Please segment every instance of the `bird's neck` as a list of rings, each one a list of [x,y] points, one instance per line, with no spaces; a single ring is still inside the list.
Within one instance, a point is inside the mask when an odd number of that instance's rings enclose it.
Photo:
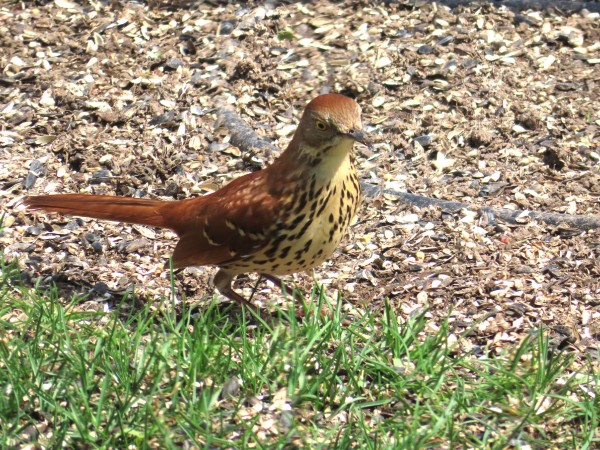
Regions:
[[[283,152],[277,162],[280,166],[275,170],[281,170],[284,166],[286,174],[293,173],[294,177],[307,180],[315,178],[319,184],[327,184],[336,179],[340,176],[344,176],[348,171],[354,170],[352,151],[354,142],[350,139],[340,139],[334,142],[325,143],[319,147],[314,147],[302,142],[291,142],[289,147]]]

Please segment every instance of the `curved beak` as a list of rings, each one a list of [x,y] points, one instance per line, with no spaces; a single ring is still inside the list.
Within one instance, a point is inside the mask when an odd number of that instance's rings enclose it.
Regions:
[[[365,145],[370,149],[372,149],[373,148],[372,143],[368,138],[366,133],[361,129],[358,129],[346,134],[349,137],[356,141]]]

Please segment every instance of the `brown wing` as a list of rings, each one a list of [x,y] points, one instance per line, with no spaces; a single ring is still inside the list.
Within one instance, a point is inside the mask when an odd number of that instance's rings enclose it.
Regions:
[[[240,259],[261,250],[269,241],[280,220],[282,212],[292,197],[279,191],[268,190],[268,172],[263,170],[238,178],[217,192],[200,198],[179,202],[172,214],[178,215],[178,226],[173,227],[180,238],[173,255],[173,264],[176,269],[192,265],[219,265]]]

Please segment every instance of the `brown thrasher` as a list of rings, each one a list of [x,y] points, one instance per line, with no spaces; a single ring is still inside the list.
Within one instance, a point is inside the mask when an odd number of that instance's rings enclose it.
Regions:
[[[351,150],[355,141],[369,145],[361,126],[361,109],[354,100],[339,94],[325,94],[313,99],[306,107],[298,127],[287,149],[269,166],[262,170],[241,176],[219,190],[204,196],[187,200],[169,201],[97,195],[75,194],[30,196],[23,202],[31,209],[166,228],[175,231],[180,238],[171,260],[175,269],[190,266],[213,265],[220,268],[214,278],[214,285],[220,293],[232,300],[251,307],[250,303],[232,289],[232,281],[238,274],[256,272],[276,282],[276,275],[284,275],[313,268],[321,263],[333,253],[357,211],[360,199],[360,187]]]

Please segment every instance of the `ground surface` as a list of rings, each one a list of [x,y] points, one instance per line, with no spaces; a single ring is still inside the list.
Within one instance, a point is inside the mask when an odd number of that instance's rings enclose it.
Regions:
[[[229,105],[260,134],[282,149],[290,141],[300,110],[312,97],[330,90],[355,97],[363,108],[364,124],[376,142],[374,151],[356,147],[362,180],[389,189],[473,204],[589,215],[599,214],[600,180],[600,37],[598,13],[522,12],[483,5],[454,9],[428,4],[415,9],[399,5],[374,6],[364,2],[239,6],[213,3],[190,8],[171,8],[113,2],[112,6],[58,0],[41,6],[4,5],[0,10],[0,182],[4,228],[0,240],[6,259],[18,258],[27,280],[57,281],[65,292],[93,293],[81,308],[103,308],[133,284],[143,300],[157,302],[171,291],[169,273],[162,268],[175,243],[174,234],[156,229],[28,213],[18,203],[27,194],[80,192],[183,199],[209,192],[240,175],[268,163],[275,155],[244,151],[228,145],[228,130],[215,127],[215,107]],[[598,230],[584,231],[527,222],[512,226],[466,211],[452,215],[438,209],[417,209],[389,195],[366,198],[351,235],[331,259],[314,273],[315,280],[343,293],[351,317],[354,309],[379,308],[387,296],[402,317],[429,306],[432,318],[449,315],[458,332],[474,325],[471,345],[498,347],[518,340],[537,324],[549,327],[556,341],[596,355],[600,333],[600,237]],[[212,300],[209,282],[213,268],[197,268],[175,275],[176,296],[201,305]],[[286,301],[272,285],[262,285],[254,300],[262,304]],[[293,280],[306,292],[313,286],[313,274],[298,274]],[[249,296],[253,283],[243,278],[236,287]]]

